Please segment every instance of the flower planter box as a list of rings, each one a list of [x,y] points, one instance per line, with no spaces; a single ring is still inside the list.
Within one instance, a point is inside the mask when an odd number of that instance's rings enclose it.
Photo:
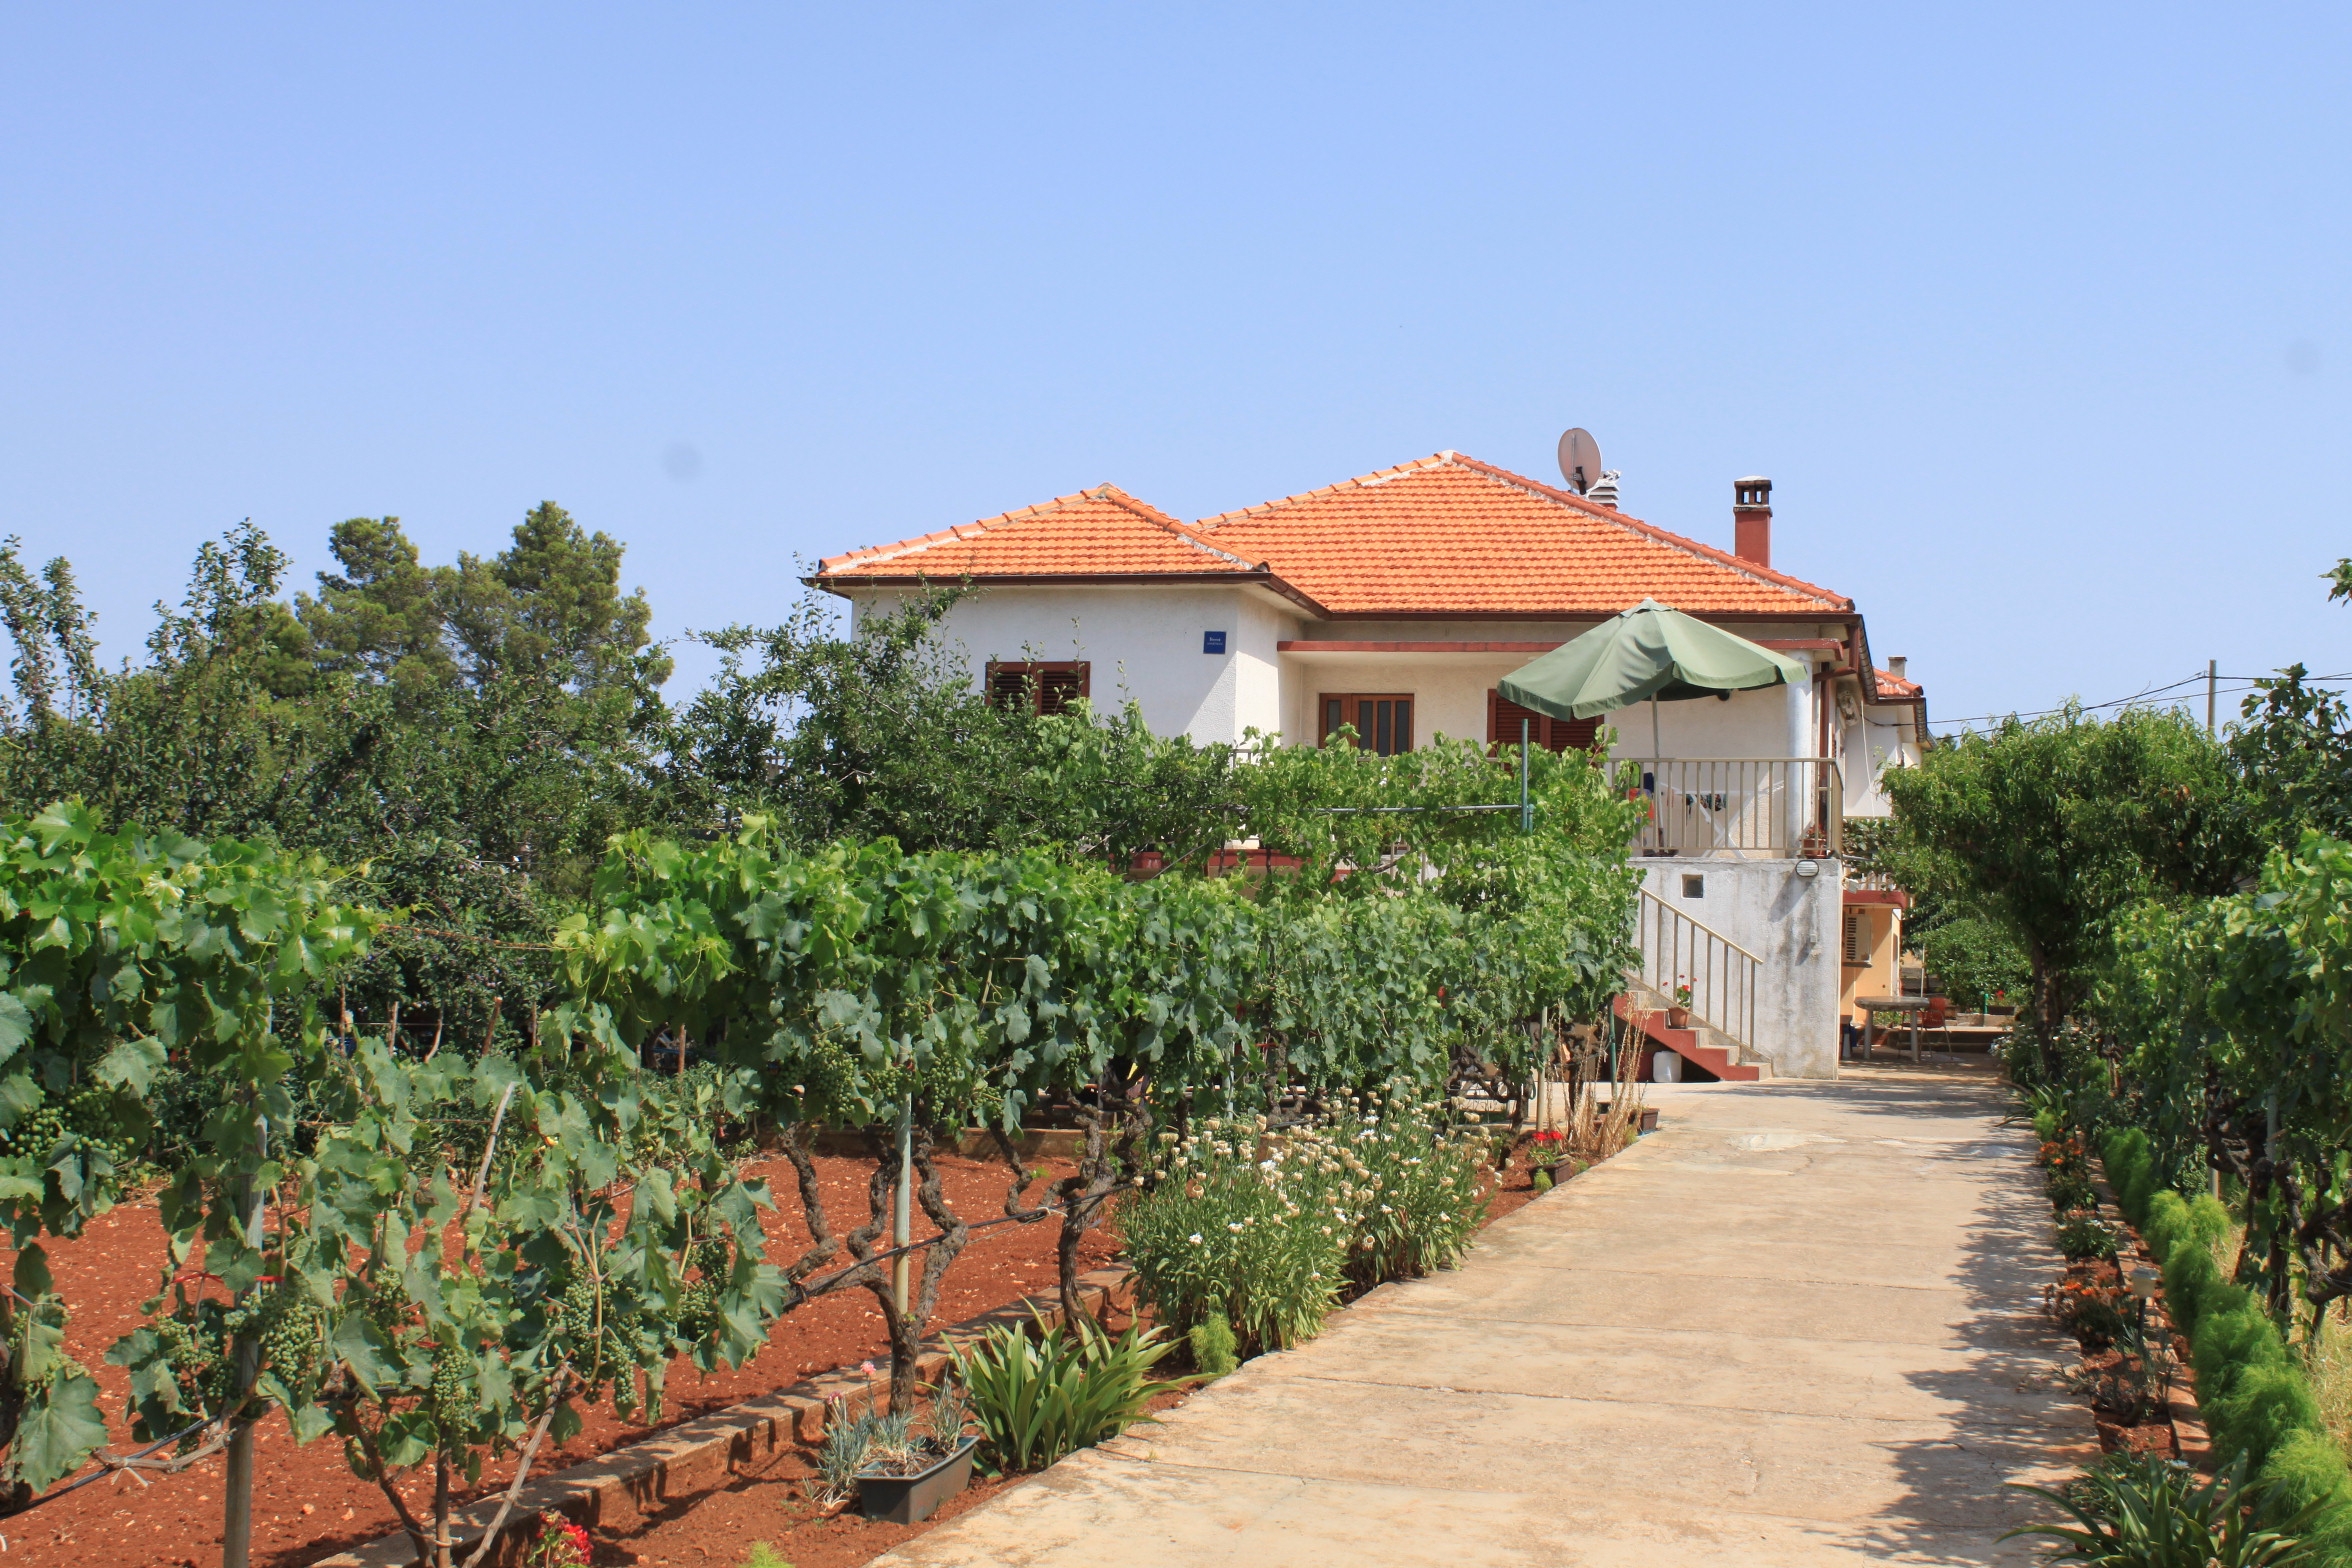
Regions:
[[[968,1487],[977,1440],[975,1436],[922,1472],[905,1477],[861,1473],[856,1477],[860,1510],[867,1518],[908,1525],[926,1520],[942,1503]]]

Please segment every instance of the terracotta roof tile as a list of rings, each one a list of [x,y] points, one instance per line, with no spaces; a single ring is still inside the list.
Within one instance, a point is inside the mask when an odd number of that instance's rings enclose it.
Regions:
[[[1919,683],[1900,677],[1885,669],[1874,669],[1873,673],[1879,698],[1884,701],[1911,701],[1923,695],[1923,686]]]
[[[1849,613],[1850,599],[1622,514],[1595,502],[1452,452],[1432,457],[1200,522],[1201,534],[1240,555],[1268,560],[1283,579],[1335,614],[1587,615],[1617,613],[1646,596],[1694,613]]]
[[[825,559],[813,582],[927,578],[1133,577],[1253,574],[1266,562],[1276,587],[1335,615],[1438,615],[1576,618],[1614,614],[1647,597],[1699,614],[1849,614],[1850,599],[1640,521],[1570,493],[1449,451],[1425,459],[1186,525],[1108,485],[942,532]]]
[[[924,536],[824,559],[819,564],[819,580],[925,577],[950,583],[961,578],[1246,573],[1256,564],[1209,543],[1179,521],[1107,484],[1034,506]]]

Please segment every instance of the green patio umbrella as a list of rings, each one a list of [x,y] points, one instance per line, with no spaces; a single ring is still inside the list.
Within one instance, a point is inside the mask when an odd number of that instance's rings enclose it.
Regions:
[[[1644,701],[1679,701],[1801,681],[1808,675],[1804,664],[1647,598],[1638,605],[1504,676],[1497,688],[1504,699],[1562,720],[1594,718]],[[1653,750],[1657,749],[1656,712],[1653,705]]]

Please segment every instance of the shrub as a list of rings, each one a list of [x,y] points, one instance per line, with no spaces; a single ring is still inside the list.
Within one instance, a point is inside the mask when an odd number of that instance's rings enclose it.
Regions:
[[[2047,1191],[2053,1209],[2061,1214],[2077,1211],[2095,1210],[2098,1200],[2096,1187],[2087,1177],[2053,1170],[2048,1180]]]
[[[2277,1362],[2258,1362],[2242,1368],[2221,1397],[2202,1403],[2219,1450],[2226,1455],[2242,1454],[2258,1467],[2296,1431],[2323,1431],[2319,1409],[2300,1371],[2283,1357]]]
[[[1287,1347],[1315,1334],[1339,1299],[1353,1227],[1351,1187],[1345,1168],[1319,1139],[1293,1137],[1259,1162],[1260,1121],[1208,1122],[1171,1152],[1155,1188],[1130,1200],[1120,1212],[1120,1227],[1140,1298],[1154,1308],[1162,1322],[1181,1333],[1215,1318],[1228,1322],[1243,1353]]]
[[[2147,1217],[2142,1232],[2150,1254],[2160,1260],[2167,1257],[2177,1237],[2185,1231],[2188,1223],[2188,1208],[2177,1192],[2167,1189],[2154,1193],[2146,1207]]]
[[[2064,1256],[2072,1260],[2114,1258],[2118,1250],[2118,1237],[2111,1228],[2092,1217],[2085,1215],[2067,1219],[2058,1226],[2057,1245]]]
[[[1232,1327],[1221,1317],[1214,1317],[1189,1329],[1187,1337],[1195,1368],[1202,1375],[1212,1378],[1221,1378],[1237,1370],[1239,1363]]]
[[[1174,1347],[1158,1330],[1133,1327],[1115,1338],[1081,1315],[1075,1337],[1056,1326],[1035,1340],[1018,1324],[998,1327],[970,1346],[950,1347],[958,1378],[966,1388],[972,1421],[979,1426],[990,1461],[1006,1472],[1042,1468],[1077,1449],[1098,1443],[1138,1419],[1154,1389],[1149,1370]]]
[[[1332,1146],[1356,1188],[1357,1217],[1348,1259],[1348,1274],[1359,1286],[1416,1277],[1457,1264],[1473,1243],[1483,1211],[1478,1153],[1472,1139],[1450,1134],[1442,1125],[1435,1105],[1394,1094],[1362,1106],[1353,1101],[1327,1124]]]
[[[2038,1139],[2045,1144],[2056,1142],[2061,1130],[2058,1114],[2054,1108],[2042,1108],[2033,1113],[2033,1123]]]
[[[2209,1292],[2223,1283],[2208,1243],[2191,1231],[2177,1236],[2163,1264],[2163,1287],[2166,1304],[2177,1327],[2183,1333],[2195,1337]]]
[[[1264,1119],[1209,1123],[1169,1152],[1153,1190],[1128,1204],[1120,1222],[1139,1294],[1169,1326],[1185,1331],[1219,1316],[1229,1324],[1241,1353],[1292,1346],[1319,1332],[1343,1285],[1369,1286],[1454,1265],[1471,1245],[1485,1204],[1479,1192],[1483,1135],[1446,1130],[1435,1105],[1393,1094],[1344,1100],[1327,1115],[1277,1134]]]
[[[2209,1193],[2198,1195],[2189,1206],[2189,1224],[2191,1232],[2209,1247],[2220,1242],[2230,1234],[2234,1226],[2234,1220],[2226,1207]]]
[[[2258,1476],[2272,1488],[2269,1504],[2274,1516],[2283,1517],[2306,1511],[2315,1513],[2310,1533],[2326,1560],[2341,1560],[2352,1544],[2352,1473],[2341,1450],[2324,1433],[2306,1430],[2289,1434],[2262,1465]]]
[[[2135,1225],[2143,1224],[2154,1175],[2152,1152],[2146,1135],[2137,1128],[2124,1128],[2111,1133],[2105,1142],[2103,1154],[2108,1182],[2115,1189],[2122,1212]]]
[[[2061,1507],[2074,1523],[2028,1525],[2001,1537],[2042,1536],[2056,1542],[2047,1561],[2102,1564],[2117,1568],[2279,1568],[2311,1561],[2297,1535],[2309,1522],[2309,1510],[2278,1517],[2268,1482],[2247,1482],[2243,1460],[2208,1481],[2183,1464],[2150,1454],[2109,1454],[2063,1490],[2021,1487]],[[2264,1515],[2276,1518],[2275,1524],[2257,1523]]]

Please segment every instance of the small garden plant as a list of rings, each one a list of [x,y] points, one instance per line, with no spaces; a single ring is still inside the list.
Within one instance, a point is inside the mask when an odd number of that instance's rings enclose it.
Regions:
[[[987,1461],[1000,1471],[1015,1472],[1046,1467],[1076,1449],[1097,1444],[1143,1416],[1145,1405],[1157,1388],[1150,1371],[1175,1346],[1157,1329],[1134,1327],[1115,1337],[1081,1314],[1074,1333],[1057,1326],[1033,1337],[1017,1324],[997,1327],[975,1344],[951,1349],[957,1375],[969,1392],[971,1420],[980,1430]]]

